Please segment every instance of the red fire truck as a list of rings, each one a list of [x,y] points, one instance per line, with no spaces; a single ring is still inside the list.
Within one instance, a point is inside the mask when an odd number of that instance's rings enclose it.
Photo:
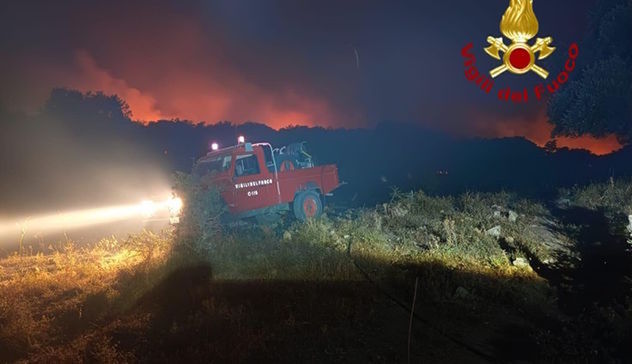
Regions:
[[[232,216],[236,218],[256,217],[260,221],[268,221],[282,213],[292,211],[297,219],[301,220],[322,215],[325,197],[332,195],[332,191],[340,185],[336,165],[315,166],[310,155],[305,152],[304,143],[295,143],[282,148],[274,148],[268,143],[248,143],[240,136],[237,145],[220,149],[216,143],[212,143],[211,151],[195,163],[193,173],[203,185],[217,187]]]

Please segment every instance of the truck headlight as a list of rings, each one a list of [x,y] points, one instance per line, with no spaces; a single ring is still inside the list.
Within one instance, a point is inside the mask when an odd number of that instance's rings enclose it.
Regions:
[[[182,210],[183,204],[183,203],[182,199],[176,196],[173,196],[167,200],[166,204],[171,216],[179,216]]]

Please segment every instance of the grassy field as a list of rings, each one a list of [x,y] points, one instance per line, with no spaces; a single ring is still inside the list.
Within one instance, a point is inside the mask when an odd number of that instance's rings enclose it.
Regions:
[[[563,226],[544,205],[508,194],[466,194],[456,197],[430,197],[422,193],[394,193],[392,201],[371,209],[349,211],[343,216],[326,216],[303,224],[284,220],[273,226],[222,227],[216,218],[221,211],[189,203],[181,227],[161,234],[144,233],[119,240],[112,238],[81,249],[68,242],[51,247],[49,252],[34,255],[16,254],[0,261],[0,362],[131,362],[142,361],[251,362],[443,362],[620,360],[631,337],[632,302],[600,306],[572,316],[558,306],[558,284],[549,277],[574,255],[576,241],[571,227]],[[188,200],[213,204],[214,196],[200,196],[201,191],[189,191]],[[588,193],[577,188],[568,195],[581,202]],[[415,318],[409,331],[412,302],[416,291]]]

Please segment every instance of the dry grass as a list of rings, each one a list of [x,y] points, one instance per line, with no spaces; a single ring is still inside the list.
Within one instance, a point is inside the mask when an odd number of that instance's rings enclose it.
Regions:
[[[627,215],[632,215],[632,181],[624,179],[611,179],[607,182],[603,183],[597,183],[584,186],[579,186],[569,189],[561,191],[561,195],[568,199],[572,204],[594,210],[601,209],[609,210],[616,213],[621,213]]]
[[[7,359],[22,357],[26,354],[35,355],[43,354],[52,347],[64,343],[74,335],[99,322],[131,298],[121,298],[121,284],[126,283],[122,277],[136,275],[142,272],[147,272],[164,263],[169,254],[170,236],[146,232],[122,241],[113,238],[103,240],[93,246],[78,248],[72,242],[65,243],[62,249],[48,255],[40,254],[29,256],[14,254],[0,261],[0,357]]]

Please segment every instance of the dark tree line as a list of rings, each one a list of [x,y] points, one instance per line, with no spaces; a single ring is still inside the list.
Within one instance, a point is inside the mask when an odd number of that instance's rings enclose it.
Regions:
[[[234,124],[227,122],[205,125],[182,121],[166,120],[144,126],[130,120],[127,106],[121,98],[95,93],[84,94],[72,90],[58,89],[53,91],[49,100],[37,115],[19,115],[0,110],[0,202],[0,215],[17,211],[81,204],[92,205],[116,198],[125,201],[139,197],[139,193],[151,194],[151,188],[168,187],[170,175],[176,170],[189,172],[194,161],[206,153],[210,141],[218,141],[222,146],[233,145],[241,133],[250,141],[267,141],[279,146],[298,141],[306,141],[308,150],[319,164],[335,163],[339,167],[341,179],[349,184],[336,191],[335,200],[344,205],[372,205],[388,199],[393,187],[405,191],[421,188],[430,193],[444,194],[468,191],[496,191],[501,189],[539,196],[554,193],[559,187],[616,177],[632,175],[632,148],[627,148],[610,156],[596,157],[585,151],[557,150],[551,154],[522,138],[460,140],[416,125],[391,122],[380,124],[374,129],[333,129],[298,127],[275,130],[258,123]]]

